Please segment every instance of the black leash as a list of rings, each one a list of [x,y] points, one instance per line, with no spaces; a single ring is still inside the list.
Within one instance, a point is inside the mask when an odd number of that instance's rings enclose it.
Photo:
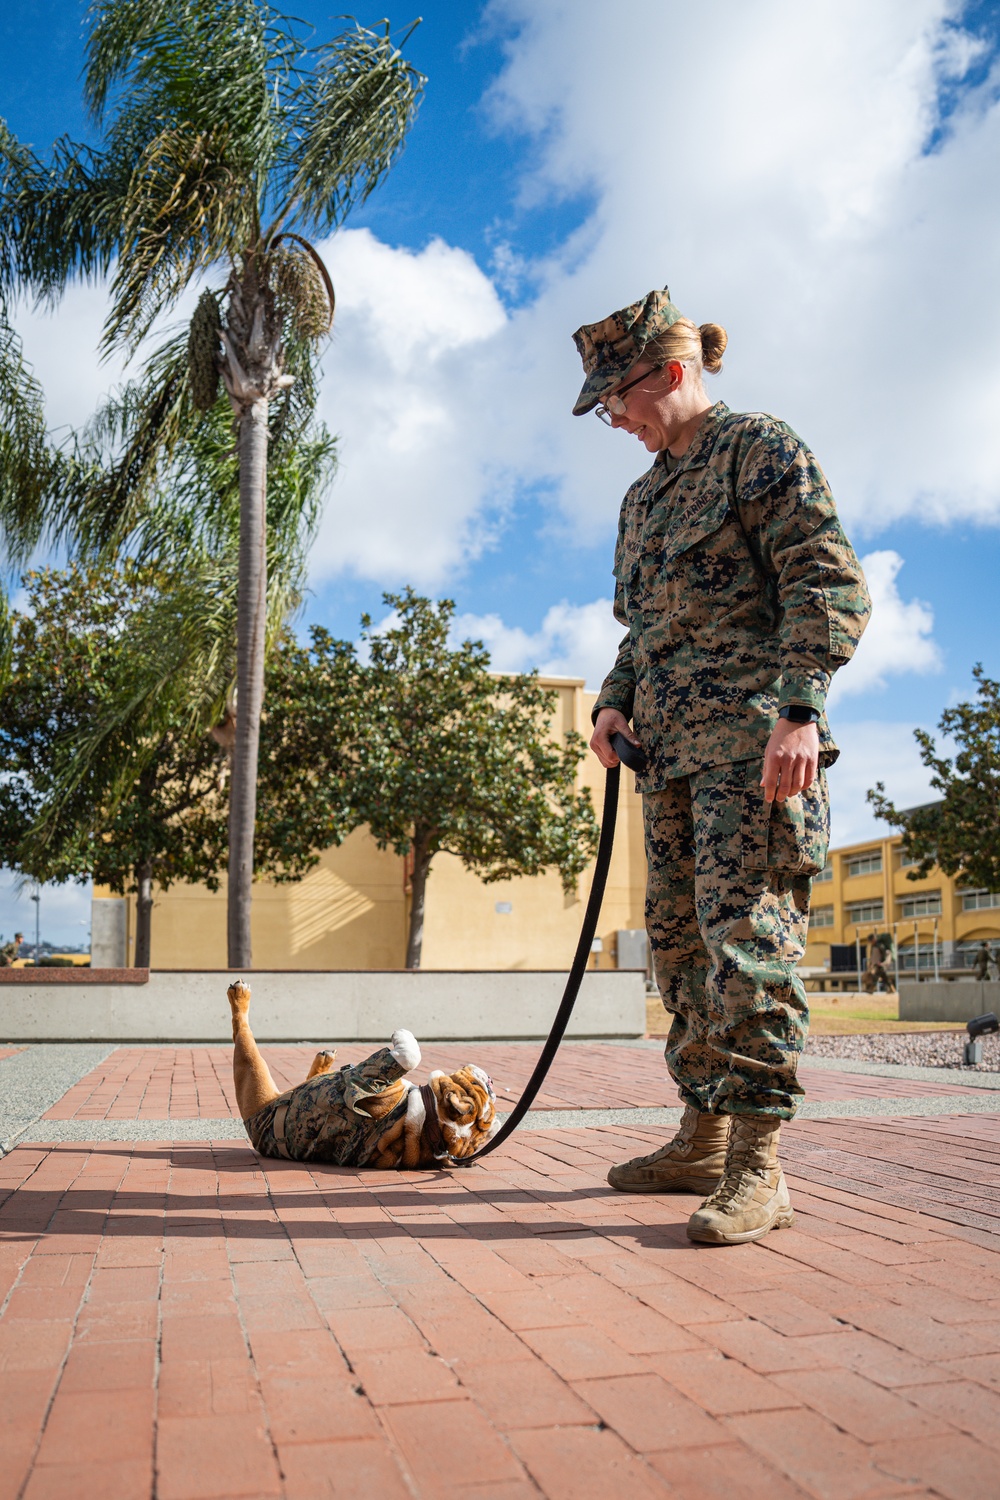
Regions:
[[[605,891],[613,847],[619,794],[620,767],[607,769],[600,837],[592,886],[572,967],[550,1032],[534,1070],[518,1102],[497,1133],[471,1157],[459,1158],[446,1155],[438,1159],[443,1166],[464,1167],[474,1164],[505,1142],[518,1126],[536,1098],[559,1048],[577,999],[590,954]],[[647,763],[645,753],[617,732],[610,741],[621,761],[635,771],[643,771]]]

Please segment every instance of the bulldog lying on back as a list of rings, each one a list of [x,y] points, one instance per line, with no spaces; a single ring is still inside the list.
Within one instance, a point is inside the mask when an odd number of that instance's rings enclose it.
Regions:
[[[410,1031],[396,1030],[390,1043],[362,1062],[334,1070],[335,1052],[321,1051],[316,1055],[305,1081],[280,1094],[257,1047],[248,1020],[250,988],[238,980],[227,989],[233,1020],[235,1090],[238,1107],[253,1146],[260,1155],[344,1166],[407,1169],[431,1167],[444,1156],[469,1157],[490,1138],[497,1126],[495,1092],[487,1074],[471,1064],[450,1075],[435,1071],[426,1086],[418,1087],[403,1076],[421,1062],[420,1048]]]

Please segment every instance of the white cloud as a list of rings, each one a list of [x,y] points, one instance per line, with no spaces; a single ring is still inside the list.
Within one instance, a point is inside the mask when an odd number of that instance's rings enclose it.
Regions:
[[[667,280],[684,312],[725,323],[731,338],[725,373],[710,389],[735,407],[776,411],[805,436],[824,464],[850,530],[871,533],[899,518],[1000,520],[1000,452],[991,433],[1000,395],[1000,303],[994,294],[1000,218],[996,195],[985,190],[1000,150],[997,76],[969,91],[936,140],[942,85],[954,86],[982,45],[960,27],[960,0],[761,0],[635,1],[614,20],[619,73],[628,57],[630,86],[614,88],[613,120],[608,113],[609,11],[605,0],[492,0],[487,14],[506,34],[506,62],[488,103],[498,122],[531,138],[521,194],[527,203],[587,190],[595,203],[582,228],[547,258],[526,264],[515,224],[497,226],[496,283],[465,252],[435,240],[418,253],[382,244],[369,230],[345,230],[323,245],[338,291],[337,333],[324,360],[321,412],[341,440],[341,466],[312,561],[315,582],[348,570],[377,581],[439,588],[489,545],[519,490],[544,494],[559,524],[583,542],[611,536],[620,495],[648,458],[631,440],[569,414],[581,375],[570,332]],[[18,320],[49,393],[53,421],[81,420],[114,374],[94,356],[103,301],[100,288],[77,287],[52,318],[28,312]],[[496,286],[535,287],[531,302],[505,313]]]
[[[876,821],[865,794],[879,781],[884,783],[887,794],[897,806],[904,809],[929,801],[936,795],[930,786],[930,773],[921,763],[912,724],[866,721],[834,726],[835,739],[841,751],[840,758],[828,774],[831,804],[832,846],[840,846],[891,833],[889,825]]]
[[[852,660],[836,673],[829,696],[831,704],[843,697],[884,689],[887,676],[904,673],[929,673],[941,670],[943,664],[940,651],[932,636],[934,617],[929,605],[919,600],[903,601],[895,581],[905,561],[896,551],[884,550],[867,554],[861,561],[872,598],[872,617]]]
[[[346,231],[328,243],[342,311],[323,396],[326,419],[342,436],[342,470],[317,551],[316,571],[324,578],[342,570],[435,587],[487,547],[513,495],[532,486],[572,537],[588,542],[611,533],[620,495],[649,459],[631,440],[569,414],[581,378],[571,330],[668,280],[683,311],[725,323],[731,336],[726,372],[710,389],[736,408],[774,410],[800,431],[824,463],[850,530],[869,534],[905,515],[943,523],[958,519],[1000,520],[1000,453],[992,438],[992,414],[1000,400],[1000,306],[992,291],[1000,241],[1000,208],[982,187],[1000,150],[1000,111],[993,81],[967,93],[929,153],[925,145],[941,123],[941,87],[954,84],[982,45],[957,25],[958,0],[819,0],[807,7],[790,0],[717,0],[713,6],[633,0],[622,40],[644,57],[637,86],[616,91],[613,127],[597,100],[607,71],[608,9],[602,0],[494,0],[488,14],[509,33],[506,64],[488,102],[498,122],[533,137],[532,169],[522,182],[525,201],[589,191],[595,205],[584,226],[549,258],[525,265],[521,248],[500,239],[495,284],[534,286],[533,300],[505,316],[493,283],[465,253],[435,241],[419,254],[384,246],[367,231]],[[670,73],[669,110],[660,110],[660,78]]]
[[[611,599],[599,599],[585,605],[573,605],[563,601],[548,610],[538,631],[534,633],[506,625],[498,614],[483,615],[465,614],[455,618],[452,634],[454,640],[481,639],[490,651],[492,665],[496,670],[514,672],[538,669],[542,675],[582,677],[589,689],[596,691],[614,662],[624,630],[613,617]]]
[[[501,465],[488,444],[490,398],[481,396],[492,342],[507,322],[495,288],[469,254],[435,239],[420,253],[390,248],[366,230],[345,230],[320,247],[333,275],[338,301],[335,338],[325,358],[319,410],[333,431],[340,435],[340,469],[312,557],[313,576],[321,579],[346,568],[383,581],[408,581],[434,587],[482,546],[489,533],[488,508],[505,504]]]
[[[539,300],[516,320],[524,339],[544,354],[534,386],[568,511],[606,514],[613,502],[601,439],[617,447],[622,481],[642,466],[634,445],[563,417],[577,378],[569,331],[668,280],[682,311],[726,324],[732,339],[726,374],[713,388],[736,408],[775,410],[804,434],[827,468],[849,524],[874,529],[897,516],[1000,518],[1000,461],[988,416],[1000,399],[1000,307],[993,292],[1000,228],[996,196],[981,189],[1000,148],[1000,112],[993,80],[968,96],[933,153],[924,150],[938,119],[941,82],[966,65],[976,44],[956,29],[957,0],[819,0],[805,7],[792,0],[717,0],[712,6],[632,0],[623,42],[639,63],[638,86],[616,90],[612,123],[598,101],[608,65],[608,12],[603,0],[493,0],[492,15],[518,28],[492,99],[500,118],[537,136],[540,156],[532,188],[557,195],[590,188],[597,206],[571,250],[546,264]]]
[[[117,355],[102,363],[98,353],[102,327],[108,308],[107,285],[103,283],[73,283],[55,307],[20,304],[15,310],[14,321],[26,354],[45,393],[47,419],[54,430],[84,424],[102,398],[122,377],[125,362]]]

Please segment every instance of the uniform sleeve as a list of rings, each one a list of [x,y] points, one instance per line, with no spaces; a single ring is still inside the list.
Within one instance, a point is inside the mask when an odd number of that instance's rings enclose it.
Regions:
[[[869,619],[871,604],[862,569],[839,521],[828,483],[813,455],[787,428],[774,441],[762,436],[752,443],[741,465],[736,488],[741,517],[769,575],[775,580],[782,677],[778,707],[798,702],[823,712],[833,672],[851,657]]]
[[[592,722],[595,722],[602,708],[614,708],[621,712],[627,720],[632,718],[636,684],[636,679],[632,653],[631,637],[625,605],[625,593],[622,581],[623,565],[623,542],[625,506],[623,505],[616,548],[614,573],[616,581],[614,601],[614,613],[616,620],[626,628],[626,633],[620,644],[614,665],[604,681],[592,710]]]

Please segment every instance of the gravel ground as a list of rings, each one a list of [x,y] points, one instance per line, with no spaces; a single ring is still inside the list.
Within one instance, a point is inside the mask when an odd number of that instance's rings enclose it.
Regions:
[[[32,1045],[0,1061],[0,1157],[6,1153],[25,1130],[37,1120],[77,1082],[106,1058],[112,1049],[108,1043]]]
[[[963,1063],[963,1048],[968,1035],[964,1031],[881,1034],[859,1034],[840,1036],[810,1036],[807,1043],[807,1054],[846,1060],[953,1069],[961,1071],[983,1071],[1000,1072],[1000,1035],[982,1037],[983,1061],[977,1068],[966,1068]]]

